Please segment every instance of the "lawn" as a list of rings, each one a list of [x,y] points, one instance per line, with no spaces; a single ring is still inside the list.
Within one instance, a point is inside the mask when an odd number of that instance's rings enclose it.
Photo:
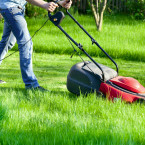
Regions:
[[[116,16],[112,16],[106,15],[104,19],[103,29],[102,32],[100,32],[96,31],[96,28],[95,23],[93,17],[85,15],[86,16],[80,16],[74,15],[74,16],[83,26],[90,34],[107,52],[109,54],[114,58],[119,58],[127,60],[145,61],[145,56],[144,58],[145,50],[144,48],[145,44],[145,31],[144,33],[145,27],[145,22],[143,21],[138,21],[130,19],[130,17],[122,15]],[[49,21],[48,22],[44,27],[34,39],[34,50],[37,52],[42,52],[51,54],[55,53],[60,54],[70,54],[73,50],[67,39],[63,33]],[[68,34],[74,38],[77,42],[82,44],[84,48],[91,56],[95,56],[104,57],[104,55],[99,49],[98,50],[94,44],[92,47],[92,43],[90,39],[66,14],[66,18],[62,21],[61,25]],[[31,33],[31,36],[46,20],[46,18],[44,19],[33,18],[28,21],[28,25]]]
[[[145,123],[145,104],[133,103],[135,104],[128,104],[120,101],[113,103],[94,94],[89,95],[88,97],[76,96],[68,92],[66,87],[67,75],[71,67],[82,60],[76,55],[71,59],[70,57],[73,51],[66,38],[49,22],[36,36],[34,39],[33,68],[41,86],[51,91],[52,92],[28,91],[25,90],[21,77],[19,65],[19,54],[17,53],[5,60],[1,65],[0,78],[6,81],[6,84],[1,84],[0,95],[0,144],[5,145],[9,144],[16,145],[44,144],[69,145],[92,145],[96,144],[105,145],[118,145],[127,144],[132,145],[145,144]],[[127,20],[126,16],[116,17],[118,18],[106,16],[104,23],[104,27],[102,32],[95,32],[95,27],[93,23],[93,19],[87,16],[76,16],[87,28],[103,47],[114,58],[120,69],[119,74],[123,76],[130,76],[135,78],[145,86],[145,71],[143,71],[145,64],[143,56],[144,41],[141,37],[145,36],[143,30],[145,26],[143,22]],[[95,60],[111,67],[115,68],[107,58],[103,58],[103,54],[93,47],[92,48],[90,42],[82,33],[78,33],[78,29],[72,31],[73,23],[68,23],[70,19],[66,18],[67,24],[63,24],[66,30],[79,41],[82,41],[87,50]],[[38,29],[45,20],[41,19],[39,24],[37,19],[27,19],[31,35]],[[141,58],[136,54],[139,50]],[[124,45],[128,45],[128,49],[125,49]],[[138,31],[134,27],[138,25]],[[86,60],[89,59],[84,56],[82,57]],[[2,24],[0,24],[0,29],[2,29]],[[136,50],[137,45],[140,49]],[[123,38],[121,36],[125,33]],[[122,27],[121,31],[118,30]],[[133,40],[129,43],[130,39]],[[115,30],[113,26],[116,26]],[[122,21],[121,17],[124,18]]]

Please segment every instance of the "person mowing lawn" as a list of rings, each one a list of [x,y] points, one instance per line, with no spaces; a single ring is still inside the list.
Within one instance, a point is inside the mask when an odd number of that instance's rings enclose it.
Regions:
[[[4,23],[3,34],[2,38],[0,42],[0,65],[6,54],[14,45],[16,41],[18,45],[20,58],[20,67],[23,81],[25,84],[25,88],[28,89],[40,90],[44,91],[47,90],[40,86],[36,77],[33,71],[32,64],[32,53],[33,45],[29,31],[27,27],[27,23],[24,17],[25,6],[27,2],[47,10],[47,11],[52,12],[58,7],[58,4],[67,9],[71,8],[72,1],[65,0],[59,1],[61,0],[57,0],[54,2],[48,2],[41,0],[0,0],[0,12],[4,19]],[[4,81],[0,80],[0,83],[4,83]]]

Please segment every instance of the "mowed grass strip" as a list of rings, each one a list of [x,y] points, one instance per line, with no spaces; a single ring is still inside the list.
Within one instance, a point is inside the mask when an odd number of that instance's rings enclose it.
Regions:
[[[72,14],[78,21],[102,47],[104,50],[114,58],[120,58],[126,60],[128,60],[145,61],[145,56],[144,58],[145,50],[144,48],[145,44],[145,31],[144,33],[145,27],[145,22],[143,21],[137,21],[132,19],[128,16],[124,15],[105,15],[104,18],[103,28],[101,32],[98,32],[96,28],[95,22],[93,16],[87,15],[83,15],[77,16],[79,15]],[[68,41],[65,35],[55,26],[49,21],[48,21],[46,25],[37,33],[33,39],[34,45],[34,51],[39,53],[40,52],[52,54],[56,53],[59,54],[69,54],[71,53],[73,49],[71,45]],[[92,43],[90,39],[73,21],[67,14],[65,18],[60,25],[61,25],[64,29],[76,42],[81,43],[86,51],[93,56],[98,56],[102,57],[106,56],[94,45],[92,47]],[[37,17],[35,18],[26,18],[31,35],[32,36],[44,23],[47,19],[47,17]],[[4,23],[0,23],[0,36],[2,36],[3,24]],[[17,46],[15,46],[15,50],[18,50]]]
[[[137,21],[132,19],[130,19],[130,17],[122,15],[110,16],[108,15],[104,16],[104,19],[103,28],[101,32],[97,32],[94,20],[95,19],[91,16],[83,15],[79,16],[75,15],[74,16],[78,21],[102,47],[104,50],[114,58],[119,58],[127,60],[145,61],[145,56],[144,58],[145,50],[144,48],[145,44],[145,22],[141,21]],[[71,45],[69,43],[65,35],[55,26],[49,21],[48,22],[42,29],[35,37],[33,41],[34,41],[34,51],[38,52],[63,54],[69,54],[71,53],[73,49]],[[65,19],[62,21],[61,25],[68,34],[77,42],[82,44],[84,48],[90,55],[104,57],[105,55],[94,45],[92,45],[92,43],[90,39],[70,18],[66,15]],[[42,19],[43,18],[38,18],[34,19],[28,19],[28,24],[31,35],[45,22],[46,18]]]

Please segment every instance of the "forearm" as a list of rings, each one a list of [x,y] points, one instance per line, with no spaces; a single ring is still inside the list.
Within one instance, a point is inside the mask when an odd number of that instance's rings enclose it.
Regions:
[[[48,3],[42,0],[25,0],[28,2],[32,4],[40,7],[46,9],[45,5]]]
[[[51,1],[53,2],[46,2],[43,0],[25,0],[28,2],[34,5],[38,6],[47,10],[51,12],[53,12],[56,8],[57,7],[59,6],[52,1],[56,1],[54,0]],[[69,9],[71,7],[72,1],[70,0],[69,4],[68,1],[69,0],[61,0],[63,1],[58,1],[59,4],[63,7]]]

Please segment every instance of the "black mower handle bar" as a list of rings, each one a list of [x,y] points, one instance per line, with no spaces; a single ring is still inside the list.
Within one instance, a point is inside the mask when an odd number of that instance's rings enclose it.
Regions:
[[[80,25],[80,23],[70,14],[68,10],[66,10],[67,14],[71,17],[78,26],[89,36],[92,42],[93,45],[95,43],[104,53],[114,64],[116,66],[116,70],[118,74],[119,72],[118,65],[117,64],[106,51],[102,48],[92,36],[84,29],[82,25]]]
[[[59,25],[65,16],[64,16],[63,12],[59,11],[61,12],[57,12],[57,13],[53,15],[52,16],[50,12],[48,12],[48,16],[49,16],[51,22],[61,30],[73,43],[81,50],[87,55],[85,56],[88,56],[93,62],[102,72],[103,82],[105,79],[104,73],[103,71],[99,64],[94,60],[93,59],[88,53],[84,50],[82,45],[77,43],[77,42],[68,35],[68,33],[66,33],[60,25]],[[118,65],[116,63],[110,56],[97,42],[83,27],[69,12],[67,8],[66,10],[67,14],[71,17],[76,24],[89,36],[92,42],[92,44],[96,44],[104,53],[114,64],[116,67],[117,74],[119,72]]]

